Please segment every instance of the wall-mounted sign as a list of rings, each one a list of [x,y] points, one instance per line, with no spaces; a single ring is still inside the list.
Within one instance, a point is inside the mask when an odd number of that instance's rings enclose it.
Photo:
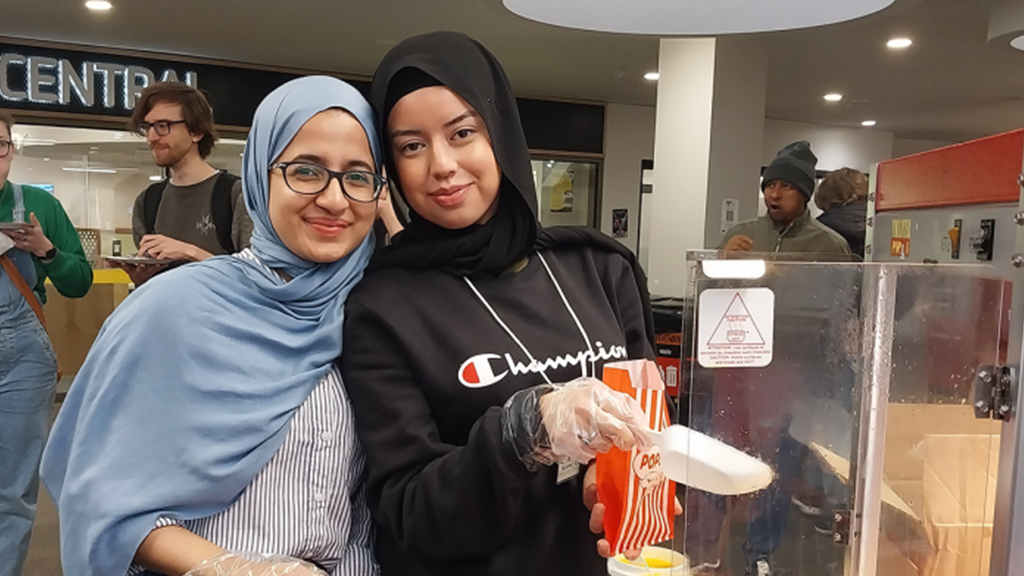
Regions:
[[[721,218],[721,223],[720,230],[723,235],[730,229],[738,223],[739,213],[739,199],[725,199],[722,201]]]
[[[165,67],[156,71],[146,66],[118,64],[108,62],[40,56],[23,51],[19,52],[5,52],[0,55],[0,99],[12,102],[28,102],[42,105],[67,106],[73,104],[88,108],[101,107],[107,109],[132,110],[139,95],[144,88],[158,80],[167,81],[181,81],[197,88],[197,73],[192,70],[182,70],[181,75],[175,68]]]
[[[628,209],[612,209],[612,232],[614,237],[620,238],[628,236]]]
[[[60,112],[80,114],[86,116],[129,116],[142,90],[152,82],[169,80],[184,82],[205,92],[214,110],[216,122],[221,125],[245,127],[250,125],[255,109],[266,94],[299,74],[192,62],[182,62],[145,55],[104,54],[70,47],[30,46],[0,42],[0,107],[18,111]],[[365,92],[368,88],[368,83],[352,83]]]
[[[148,53],[128,53],[108,54],[71,45],[31,45],[0,41],[0,108],[9,109],[19,116],[19,111],[52,113],[57,112],[104,118],[129,116],[141,91],[150,83],[163,80],[178,80],[199,88],[208,96],[218,125],[245,128],[250,126],[256,109],[265,96],[279,86],[303,73],[216,64],[190,58],[186,62]],[[605,110],[603,105],[519,98],[517,103],[528,146],[534,150],[602,154]],[[369,81],[346,80],[365,95],[369,95]]]

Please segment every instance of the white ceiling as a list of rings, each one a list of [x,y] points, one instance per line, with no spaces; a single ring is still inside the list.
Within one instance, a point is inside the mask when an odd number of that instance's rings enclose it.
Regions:
[[[1,35],[157,51],[368,76],[393,43],[414,34],[441,29],[461,30],[481,40],[502,60],[518,93],[524,95],[654,105],[655,85],[642,79],[644,73],[657,68],[657,38],[570,30],[541,24],[513,15],[495,0],[113,0],[113,11],[93,14],[83,7],[83,0],[7,0],[0,24]],[[988,9],[986,0],[897,0],[889,9],[856,21],[815,29],[761,35],[770,56],[767,117],[857,127],[865,117],[879,120],[876,129],[894,131],[898,137],[962,140],[1024,126],[1024,54],[1003,44],[987,44]],[[883,44],[892,35],[906,35],[914,39],[914,46],[903,52],[889,52]],[[839,105],[825,103],[821,97],[827,91],[841,91],[847,96]]]

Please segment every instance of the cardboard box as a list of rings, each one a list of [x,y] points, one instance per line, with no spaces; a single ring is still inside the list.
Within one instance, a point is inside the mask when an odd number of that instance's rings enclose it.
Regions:
[[[989,569],[996,480],[998,474],[999,422],[976,419],[970,406],[948,405],[893,404],[888,407],[887,431],[885,440],[883,500],[878,574],[886,576],[987,576]],[[849,462],[819,444],[810,447],[844,482],[848,482]]]
[[[995,487],[998,470],[999,437],[978,435],[927,435],[921,447],[924,462],[923,481],[924,524],[935,553],[935,562],[926,576],[963,576],[988,574],[992,537],[992,519],[995,503]]]

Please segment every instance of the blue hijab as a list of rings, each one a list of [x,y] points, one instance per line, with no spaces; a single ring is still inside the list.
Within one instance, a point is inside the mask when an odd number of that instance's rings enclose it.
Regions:
[[[329,77],[306,77],[289,82],[271,93],[259,106],[244,150],[242,179],[246,203],[255,226],[251,249],[270,268],[285,270],[293,280],[286,282],[254,263],[234,257],[218,257],[156,277],[133,294],[106,321],[62,407],[43,457],[42,478],[59,509],[63,567],[66,576],[108,576],[125,574],[139,545],[162,516],[186,521],[215,514],[230,506],[282,445],[292,416],[342,352],[342,324],[346,296],[362,275],[373,248],[372,234],[354,251],[336,263],[316,264],[299,258],[285,247],[272,227],[268,211],[268,168],[310,118],[328,108],[344,108],[360,122],[368,137],[377,168],[381,167],[380,150],[371,107],[352,86]]]

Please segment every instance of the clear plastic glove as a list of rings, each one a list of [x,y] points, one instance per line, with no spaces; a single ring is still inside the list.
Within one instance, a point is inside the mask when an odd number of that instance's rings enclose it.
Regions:
[[[600,381],[592,378],[581,378],[561,385],[543,385],[519,391],[506,402],[502,415],[503,440],[514,447],[518,457],[531,471],[546,465],[576,462],[586,464],[599,453],[608,452],[613,446],[627,451],[639,444],[643,450],[653,443],[647,434],[646,418],[637,402],[631,397],[613,390]]]
[[[183,576],[328,576],[325,572],[308,562],[285,556],[243,552],[227,552],[207,559],[191,569]]]

